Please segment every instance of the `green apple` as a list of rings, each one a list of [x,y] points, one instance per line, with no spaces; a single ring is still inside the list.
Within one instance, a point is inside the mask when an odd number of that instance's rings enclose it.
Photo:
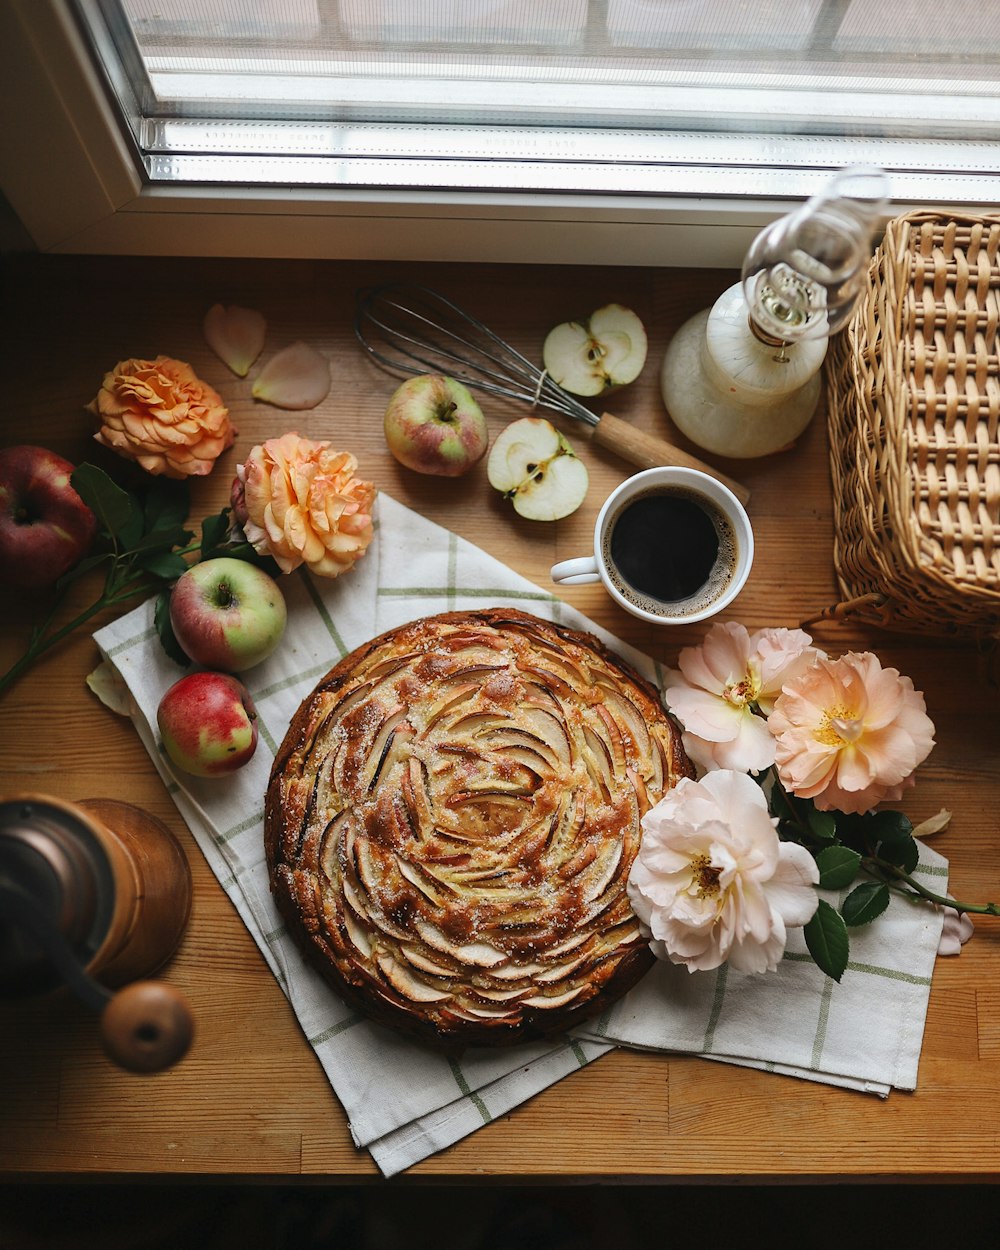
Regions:
[[[486,422],[480,407],[468,389],[459,381],[443,375],[430,374],[415,376],[402,383],[390,399],[384,418],[384,433],[390,451],[401,464],[419,473],[442,476],[459,476],[468,472],[485,454],[489,442]]]
[[[555,327],[547,336],[543,348],[543,363],[548,373],[556,383],[571,393],[586,397],[597,396],[607,389],[633,382],[643,368],[647,353],[647,337],[641,320],[634,312],[618,304],[609,304],[597,310],[585,321],[564,323]]]
[[[286,625],[287,612],[284,596],[274,579],[258,566],[234,558],[221,557],[194,564],[176,582],[171,592],[169,610],[171,626],[180,647],[194,662],[204,667],[229,672],[241,672],[263,661],[278,646]]]
[[[577,457],[566,438],[546,418],[524,417],[508,425],[495,440],[487,465],[487,474],[491,485],[511,500],[517,514],[533,520],[557,520],[569,515],[583,503],[589,484],[589,476],[585,465]]]
[[[168,756],[179,769],[194,776],[211,777],[234,772],[248,762],[255,752],[258,739],[257,715],[249,690],[235,677],[226,673],[200,671],[181,678],[166,691],[158,705],[157,722],[164,748]]]

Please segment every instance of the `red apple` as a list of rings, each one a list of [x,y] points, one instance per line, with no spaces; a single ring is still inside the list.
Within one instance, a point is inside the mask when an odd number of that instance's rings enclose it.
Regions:
[[[97,527],[95,515],[79,496],[69,480],[75,466],[60,456],[44,448],[28,445],[15,445],[0,450],[0,583],[36,588],[52,585],[85,555],[92,544]]]
[[[178,579],[171,592],[169,609],[172,629],[181,648],[194,662],[207,668],[240,673],[263,661],[277,647],[285,628],[288,613],[283,595],[275,580],[262,569],[245,561],[226,557],[220,557],[195,564]]]
[[[459,476],[469,471],[485,453],[488,445],[488,433],[485,419],[479,405],[465,386],[454,379],[441,375],[421,375],[409,379],[398,388],[390,399],[384,418],[384,432],[389,449],[399,462],[416,472],[441,476]]]
[[[160,701],[157,712],[157,723],[167,755],[179,769],[196,776],[211,777],[234,772],[248,762],[253,755],[258,741],[257,713],[248,690],[237,678],[225,673],[201,671],[183,677],[168,689]]]

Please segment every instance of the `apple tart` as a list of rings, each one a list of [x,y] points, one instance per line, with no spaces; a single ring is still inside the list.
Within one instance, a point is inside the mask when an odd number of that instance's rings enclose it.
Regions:
[[[266,798],[265,839],[272,892],[293,936],[333,987],[363,1014],[440,1046],[511,1043],[562,1031],[630,989],[654,961],[627,898],[626,883],[640,841],[640,816],[692,768],[656,690],[595,638],[515,610],[490,610],[425,617],[378,637],[340,661],[301,705],[276,756]]]

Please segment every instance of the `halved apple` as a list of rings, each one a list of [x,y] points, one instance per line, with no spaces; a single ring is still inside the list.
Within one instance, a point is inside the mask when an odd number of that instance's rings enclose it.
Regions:
[[[546,418],[524,417],[508,425],[496,438],[487,463],[487,476],[491,485],[510,499],[519,515],[532,520],[557,520],[569,515],[578,508],[585,498],[589,484],[589,476],[585,465],[577,457],[566,438]]]
[[[613,303],[596,310],[586,322],[569,322],[558,325],[547,335],[543,348],[543,365],[555,382],[571,393],[585,397],[598,395],[607,389],[633,382],[643,368],[647,353],[647,337],[641,320],[632,310]]]

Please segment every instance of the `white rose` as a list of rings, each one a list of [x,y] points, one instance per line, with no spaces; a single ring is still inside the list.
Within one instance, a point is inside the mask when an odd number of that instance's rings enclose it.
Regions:
[[[742,972],[774,971],[784,952],[788,928],[805,925],[816,911],[818,870],[812,855],[800,845],[780,841],[759,785],[743,773],[722,769],[707,774],[699,783],[685,778],[642,818],[643,839],[629,878],[629,895],[636,915],[652,939],[651,947],[657,956],[688,967],[689,971],[713,969],[727,962]]]

